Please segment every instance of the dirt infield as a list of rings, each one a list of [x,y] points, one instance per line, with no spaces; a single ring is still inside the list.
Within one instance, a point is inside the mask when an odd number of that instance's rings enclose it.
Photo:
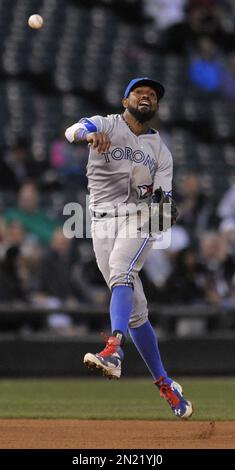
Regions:
[[[53,420],[13,419],[11,420],[0,420],[0,449],[7,449],[129,449],[178,449],[190,448],[199,449],[213,449],[217,448],[230,449],[235,449],[235,422],[177,421],[152,421],[102,420]]]

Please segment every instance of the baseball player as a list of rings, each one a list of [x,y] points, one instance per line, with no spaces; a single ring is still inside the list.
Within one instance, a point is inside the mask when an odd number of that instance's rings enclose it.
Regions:
[[[146,229],[149,224],[149,210],[155,202],[159,208],[159,216],[165,201],[171,204],[170,224],[175,222],[177,211],[171,196],[172,174],[172,155],[161,139],[158,132],[150,127],[149,123],[158,110],[158,104],[165,91],[162,84],[147,77],[132,79],[125,90],[122,102],[124,109],[123,114],[113,114],[103,117],[98,115],[83,119],[66,129],[65,135],[69,142],[87,141],[90,148],[87,172],[90,197],[90,209],[92,217],[92,240],[98,266],[111,291],[110,314],[112,334],[106,341],[106,347],[99,353],[87,353],[84,358],[84,364],[90,368],[101,370],[103,374],[109,378],[121,378],[121,365],[124,356],[123,348],[128,330],[135,345],[146,364],[162,397],[167,400],[174,414],[180,418],[189,418],[193,411],[191,402],[184,398],[181,386],[169,377],[163,366],[155,333],[148,318],[147,303],[139,275],[146,256],[152,246],[154,238],[151,231]],[[163,224],[159,222],[159,230],[163,230]]]

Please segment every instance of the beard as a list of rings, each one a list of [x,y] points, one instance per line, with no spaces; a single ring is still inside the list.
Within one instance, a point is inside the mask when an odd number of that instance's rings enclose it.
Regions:
[[[157,111],[149,110],[145,112],[142,112],[135,108],[129,105],[127,109],[129,109],[128,110],[136,120],[142,124],[146,122],[151,120],[154,116],[156,112]]]

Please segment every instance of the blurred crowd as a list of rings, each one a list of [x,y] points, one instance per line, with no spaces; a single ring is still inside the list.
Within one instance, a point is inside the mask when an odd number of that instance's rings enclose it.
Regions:
[[[143,0],[144,11],[147,22],[145,36],[146,44],[156,47],[159,52],[185,55],[189,61],[188,77],[196,91],[209,94],[220,94],[226,99],[235,99],[235,32],[233,20],[230,16],[232,3],[215,0]]]
[[[63,232],[63,204],[72,201],[84,202],[86,191],[86,166],[88,151],[86,145],[71,145],[66,142],[63,128],[60,135],[51,144],[46,159],[34,154],[32,144],[22,135],[7,148],[1,150],[0,167],[0,303],[22,303],[42,307],[79,306],[84,304],[107,305],[109,301],[109,293],[96,264],[90,239],[67,239]],[[171,247],[165,250],[152,249],[147,259],[142,274],[143,285],[149,300],[161,304],[214,305],[226,308],[235,307],[235,184],[228,188],[224,194],[218,194],[215,187],[213,194],[204,192],[200,173],[188,171],[183,174],[180,183],[174,187],[174,197],[178,205],[180,214],[177,225],[173,227]],[[229,19],[228,1],[216,0],[143,0],[141,4],[143,17],[145,47],[155,48],[158,52],[185,55],[188,59],[188,77],[193,93],[202,93],[206,100],[218,93],[228,100],[235,99],[235,35],[234,26]],[[69,324],[69,317],[64,316],[64,322]]]
[[[47,190],[46,199],[44,192],[40,192],[37,182],[33,179],[23,181],[19,188],[14,205],[5,208],[1,218],[0,233],[0,302],[26,302],[35,306],[75,306],[84,303],[99,305],[108,304],[109,293],[97,268],[90,238],[68,238],[64,235],[62,210],[58,211],[56,205],[48,203],[54,190]],[[209,304],[227,307],[235,306],[235,185],[224,194],[217,205],[213,199],[203,192],[199,175],[195,173],[186,173],[182,178],[181,184],[175,193],[175,198],[178,204],[180,214],[177,225],[173,227],[171,244],[169,248],[164,250],[152,249],[146,261],[142,275],[145,289],[150,301],[166,304]],[[44,194],[44,203],[42,204],[41,194]]]
[[[173,304],[214,305],[224,307],[235,307],[235,213],[234,209],[235,185],[222,196],[220,203],[216,205],[214,199],[203,193],[200,181],[200,175],[191,173],[183,176],[181,185],[176,195],[180,214],[177,225],[172,228],[172,238],[170,248],[165,250],[152,250],[145,264],[144,273],[146,280],[146,286],[152,294],[155,301],[166,304]]]

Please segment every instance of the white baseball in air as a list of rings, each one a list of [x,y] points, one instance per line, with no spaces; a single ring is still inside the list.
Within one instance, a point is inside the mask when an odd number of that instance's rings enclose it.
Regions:
[[[43,19],[41,15],[37,14],[34,14],[30,16],[28,20],[28,24],[31,28],[36,29],[40,29],[43,25]]]

